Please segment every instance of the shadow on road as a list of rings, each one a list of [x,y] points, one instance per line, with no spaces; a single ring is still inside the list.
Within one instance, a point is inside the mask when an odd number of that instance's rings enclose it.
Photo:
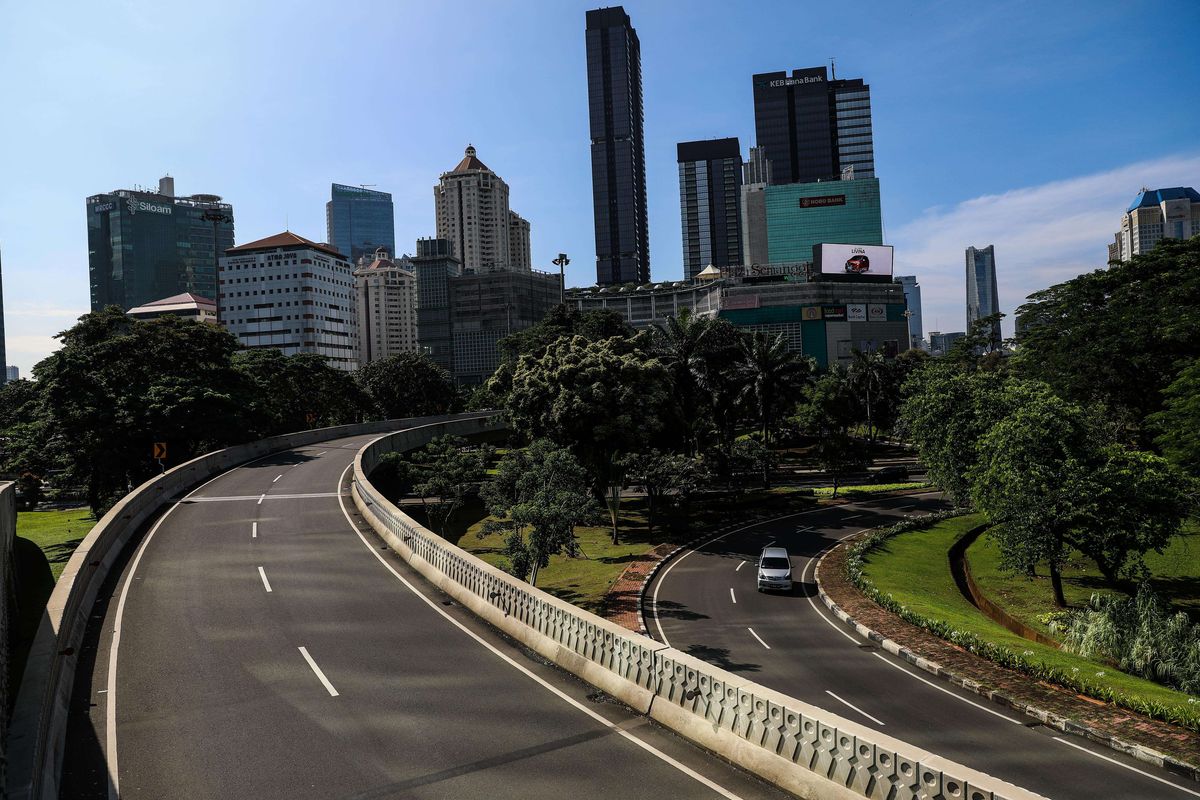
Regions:
[[[669,618],[689,621],[703,619],[709,619],[708,615],[693,611],[683,604],[675,601],[660,601],[655,604],[657,615],[661,618]]]
[[[742,672],[755,672],[760,671],[761,665],[745,662],[736,662],[730,659],[730,650],[726,648],[711,647],[693,644],[687,647],[686,654],[697,658],[724,670],[737,673]]]

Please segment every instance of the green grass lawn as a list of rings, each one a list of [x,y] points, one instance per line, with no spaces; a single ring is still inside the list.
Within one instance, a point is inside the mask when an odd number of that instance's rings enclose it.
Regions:
[[[14,550],[14,569],[17,609],[13,655],[10,665],[10,684],[18,686],[28,649],[35,635],[47,602],[59,577],[74,551],[96,522],[88,508],[66,510],[18,512]]]
[[[921,489],[931,488],[932,484],[925,482],[904,482],[902,483],[844,486],[839,486],[837,496],[848,498],[861,497],[902,490]],[[814,489],[815,496],[819,498],[833,498],[833,486],[828,487],[819,487]]]
[[[949,572],[948,548],[968,530],[984,521],[980,515],[967,515],[942,522],[927,529],[902,534],[886,541],[883,546],[867,555],[864,574],[882,592],[923,617],[946,622],[954,627],[1008,648],[1031,659],[1068,672],[1076,671],[1091,682],[1131,695],[1136,695],[1172,707],[1189,709],[1188,695],[1143,679],[1121,673],[1107,664],[1082,658],[1023,638],[990,620],[961,595]],[[972,550],[972,570],[976,578],[974,554]]]

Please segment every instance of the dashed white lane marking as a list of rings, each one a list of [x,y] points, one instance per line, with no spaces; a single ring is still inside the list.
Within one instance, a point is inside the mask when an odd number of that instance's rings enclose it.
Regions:
[[[739,563],[737,567],[735,567],[735,572],[740,570],[742,566],[744,566],[747,562],[744,560]]]
[[[871,653],[884,663],[903,672],[911,677],[928,685],[937,690],[988,713],[1012,723],[1022,725],[1020,720],[1014,719],[993,709],[967,699],[914,673],[907,669],[889,660],[879,653]]]
[[[894,510],[898,511],[904,511],[910,509],[914,507],[913,505],[909,505],[907,506],[899,507]]]
[[[258,570],[266,592],[271,593],[272,589],[266,575],[263,567],[259,565]]]
[[[273,500],[327,498],[336,496],[336,493],[328,492],[319,492],[317,493],[299,493],[268,495],[259,495],[200,497],[188,498],[182,502],[189,504],[198,503],[223,502],[243,501],[269,499]]]
[[[340,695],[316,663],[305,647],[299,646],[299,651],[332,698]]]
[[[886,726],[883,722],[842,698],[828,689],[825,693],[832,697],[863,716],[881,726]]]
[[[864,514],[855,514],[857,515],[846,516],[848,517],[843,517],[842,520],[844,521],[857,518],[864,516]]]
[[[266,495],[264,493],[258,498],[257,505],[261,505]]]
[[[1089,749],[1056,736],[1053,736],[1054,740],[1079,750],[1147,777],[1176,789],[1187,794],[1200,797],[1200,792],[1185,788],[1175,783],[1114,759],[1095,752]]]
[[[762,639],[752,628],[748,627],[747,629],[754,638],[766,649],[771,650],[770,646],[764,641]]]
[[[339,490],[338,497],[345,518],[369,552],[398,580],[434,611],[510,666],[536,682],[562,700],[588,716],[601,725],[728,800],[743,800],[740,797],[615,724],[566,694],[502,652],[453,617],[401,575],[370,543],[354,523],[346,509],[342,494]],[[339,489],[353,463],[343,471],[338,484]]]
[[[252,538],[257,538],[258,528],[258,524],[256,521],[252,523]]]
[[[729,590],[730,594],[731,600],[735,605],[737,603],[733,588],[731,586]]]
[[[272,483],[274,483],[276,482],[284,476],[281,474],[277,476],[277,477],[273,479]]]

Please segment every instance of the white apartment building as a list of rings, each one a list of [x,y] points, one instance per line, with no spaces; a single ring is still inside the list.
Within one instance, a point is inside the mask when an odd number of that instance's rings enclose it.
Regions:
[[[369,261],[364,257],[354,272],[360,366],[401,353],[418,351],[416,303],[416,278],[411,261],[406,257],[393,261],[386,249],[382,248],[375,251],[374,259]]]
[[[514,211],[509,211],[509,234],[510,268],[514,270],[527,271],[532,269],[530,230],[530,223]]]
[[[358,337],[352,269],[344,256],[328,245],[314,242],[289,231],[226,250],[218,274],[218,305],[220,322],[248,348],[276,348],[286,355],[313,353],[324,356],[330,365],[346,372],[358,367]]]
[[[509,205],[509,186],[477,158],[475,148],[469,145],[462,160],[454,169],[441,175],[438,186],[434,187],[437,238],[451,242],[454,256],[462,262],[464,271],[469,274],[506,270],[528,270],[528,223],[519,217],[524,226],[514,223]],[[519,249],[525,251],[512,254],[512,240],[515,227]],[[518,259],[526,261],[522,266]]]
[[[1149,252],[1162,238],[1187,239],[1200,233],[1200,193],[1190,187],[1175,187],[1152,190],[1144,187],[1122,217],[1121,228],[1115,235],[1113,243],[1108,245],[1109,261],[1128,261],[1135,255]]]

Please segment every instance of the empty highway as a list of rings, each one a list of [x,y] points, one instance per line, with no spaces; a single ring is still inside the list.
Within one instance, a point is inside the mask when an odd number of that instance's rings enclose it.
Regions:
[[[1095,800],[1099,798],[1200,798],[1200,785],[1105,748],[1038,724],[1035,720],[953,686],[883,651],[832,616],[816,595],[813,567],[820,554],[844,537],[866,529],[892,524],[905,515],[925,513],[946,507],[935,493],[824,508],[740,529],[679,555],[661,571],[647,591],[647,622],[652,634],[669,645],[763,684],[1042,795],[1061,800]],[[788,548],[796,584],[791,594],[760,594],[756,588],[756,560],[769,542]]]

